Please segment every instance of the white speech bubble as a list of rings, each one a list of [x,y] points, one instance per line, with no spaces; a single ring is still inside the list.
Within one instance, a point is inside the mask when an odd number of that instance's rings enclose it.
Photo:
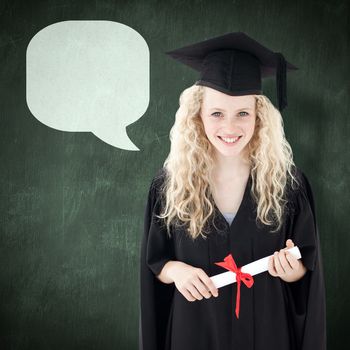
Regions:
[[[28,44],[26,58],[26,94],[27,104],[31,112],[39,121],[48,126],[58,130],[74,132],[91,132],[108,144],[126,150],[139,150],[129,138],[126,132],[126,126],[138,120],[147,110],[149,102],[149,48],[143,37],[133,29],[123,24],[110,21],[80,21],[59,22],[48,26],[38,32]]]

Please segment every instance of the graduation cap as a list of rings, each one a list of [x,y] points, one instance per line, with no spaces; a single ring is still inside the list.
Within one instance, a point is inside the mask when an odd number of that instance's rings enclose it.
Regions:
[[[272,51],[242,32],[229,33],[171,51],[165,53],[175,59],[193,68],[201,73],[200,79],[196,81],[195,85],[200,85],[207,86],[227,94],[237,96],[253,94],[262,94],[261,79],[270,76],[276,76],[276,85],[279,110],[283,110],[287,105],[286,76],[287,71],[299,69],[286,61],[283,55]]]

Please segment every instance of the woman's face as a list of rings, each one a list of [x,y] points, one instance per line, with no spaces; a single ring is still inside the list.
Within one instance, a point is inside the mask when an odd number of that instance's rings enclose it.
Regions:
[[[237,96],[230,96],[214,89],[208,87],[204,87],[204,91],[203,102],[201,108],[201,117],[207,137],[219,153],[225,156],[242,156],[242,151],[249,142],[252,137],[254,132],[256,115],[255,106],[255,99],[253,95]]]

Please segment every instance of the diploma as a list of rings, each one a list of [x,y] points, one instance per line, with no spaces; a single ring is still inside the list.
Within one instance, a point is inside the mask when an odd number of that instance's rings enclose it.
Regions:
[[[241,267],[241,272],[250,274],[252,276],[264,272],[268,270],[268,262],[269,258],[274,255],[272,255],[265,257],[250,263]],[[210,277],[212,280],[216,288],[220,288],[229,284],[236,283],[236,273],[231,271],[227,271],[214,276]],[[301,255],[299,248],[296,246],[285,250],[289,251],[295,258],[300,259]]]

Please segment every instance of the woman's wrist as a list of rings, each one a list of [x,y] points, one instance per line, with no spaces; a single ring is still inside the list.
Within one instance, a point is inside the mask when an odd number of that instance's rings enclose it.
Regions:
[[[169,260],[163,267],[159,275],[157,276],[160,281],[167,284],[170,284],[174,282],[174,277],[173,279],[174,273],[174,271],[176,268],[181,262],[177,261]]]
[[[302,263],[298,271],[292,276],[280,277],[286,282],[291,283],[296,282],[303,278],[307,271],[307,269]]]

